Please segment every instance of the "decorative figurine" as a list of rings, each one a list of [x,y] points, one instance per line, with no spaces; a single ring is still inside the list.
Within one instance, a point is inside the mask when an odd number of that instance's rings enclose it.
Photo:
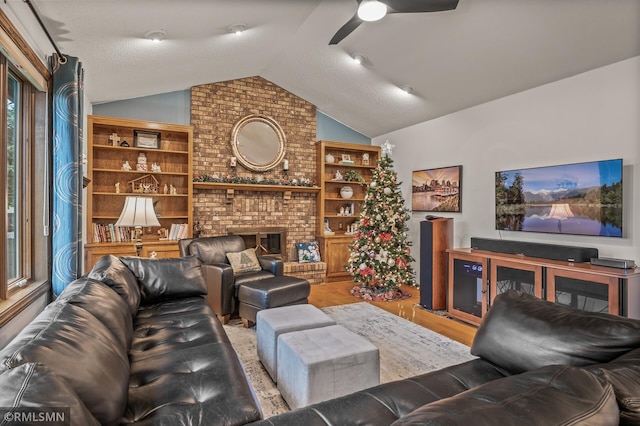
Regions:
[[[141,171],[148,171],[146,154],[144,152],[140,152],[142,153],[139,153],[137,161],[136,170]]]
[[[122,166],[122,170],[128,171],[132,170],[132,168],[128,161],[125,161]]]
[[[109,137],[109,138],[112,142],[112,146],[117,147],[120,140],[120,138],[117,133],[113,132]]]
[[[120,193],[120,184],[121,183],[117,182],[115,184],[115,193]]]
[[[164,184],[164,186],[163,190],[164,194],[168,194],[168,185],[166,184]]]
[[[338,170],[336,170],[334,180],[344,180],[344,179],[340,171]]]
[[[369,164],[369,154],[367,153],[363,153],[362,156],[362,165],[368,166]]]
[[[177,191],[176,187],[171,184],[170,185],[170,194],[172,195],[176,195],[177,193]]]
[[[156,163],[158,162],[154,162],[151,167],[153,172],[158,172],[158,173],[162,171],[160,166]]]

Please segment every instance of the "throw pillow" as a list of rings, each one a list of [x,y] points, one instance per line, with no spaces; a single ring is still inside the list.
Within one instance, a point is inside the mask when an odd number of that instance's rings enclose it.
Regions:
[[[298,252],[298,257],[299,263],[314,262],[320,262],[321,260],[319,246],[317,240],[312,242],[304,242],[296,243],[296,247]]]
[[[136,257],[120,257],[121,261],[132,271],[140,285],[143,303],[153,303],[165,299],[201,296],[207,294],[207,287],[201,268],[201,262],[195,255],[181,258],[171,258],[151,259]]]
[[[255,250],[250,248],[240,252],[227,253],[226,255],[232,268],[234,273],[253,272],[263,270],[259,262],[255,253]]]

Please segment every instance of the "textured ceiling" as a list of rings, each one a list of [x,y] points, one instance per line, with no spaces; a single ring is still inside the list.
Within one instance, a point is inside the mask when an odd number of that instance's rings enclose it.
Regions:
[[[327,45],[332,36],[354,14],[358,3],[353,0],[31,0],[63,53],[79,57],[86,71],[85,92],[91,103],[101,103],[187,89],[194,85],[258,75],[315,104],[321,112],[370,137],[375,136],[629,58],[640,55],[640,0],[460,0],[457,10],[433,13],[389,15],[379,22],[363,24],[337,46]],[[0,6],[24,31],[42,56],[52,53],[23,0],[9,0]],[[162,43],[154,44],[144,38],[146,31],[163,28],[168,36]],[[239,37],[228,32],[229,26],[243,22],[249,29]],[[352,53],[362,53],[368,59],[363,67],[351,62]],[[408,96],[397,87],[409,83],[416,91]]]

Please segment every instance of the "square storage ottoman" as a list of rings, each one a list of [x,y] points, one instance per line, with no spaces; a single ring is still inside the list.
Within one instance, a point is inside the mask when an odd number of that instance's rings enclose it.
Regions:
[[[315,328],[331,325],[335,325],[335,321],[319,309],[309,304],[293,305],[259,311],[257,314],[256,326],[257,344],[257,353],[260,360],[274,382],[277,382],[277,339],[282,334],[290,332]]]
[[[333,325],[324,327],[281,334],[278,339],[277,348],[277,388],[291,409],[295,409],[358,391],[370,387],[378,385],[380,381],[380,372],[379,351],[371,342],[339,325]]]

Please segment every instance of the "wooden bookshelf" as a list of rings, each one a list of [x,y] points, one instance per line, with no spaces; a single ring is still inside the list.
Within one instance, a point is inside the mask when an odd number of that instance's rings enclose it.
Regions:
[[[192,162],[193,131],[191,126],[89,115],[87,130],[88,155],[87,176],[90,181],[87,186],[87,222],[85,252],[85,271],[89,270],[100,256],[107,254],[130,255],[133,244],[118,238],[113,242],[113,235],[98,237],[94,231],[95,225],[109,226],[115,224],[121,213],[126,196],[147,196],[153,199],[161,228],[144,228],[143,233],[143,256],[148,256],[153,250],[161,257],[179,257],[177,241],[167,241],[159,231],[163,228],[169,231],[174,224],[186,224],[189,237],[192,232],[193,169]],[[149,138],[140,138],[137,145],[135,135],[141,131],[145,136],[158,134],[157,145],[149,144]],[[143,153],[147,160],[147,170],[137,170],[138,157]],[[137,183],[148,181],[152,184],[142,191]],[[126,161],[132,169],[123,168]],[[160,169],[151,168],[155,163]]]

